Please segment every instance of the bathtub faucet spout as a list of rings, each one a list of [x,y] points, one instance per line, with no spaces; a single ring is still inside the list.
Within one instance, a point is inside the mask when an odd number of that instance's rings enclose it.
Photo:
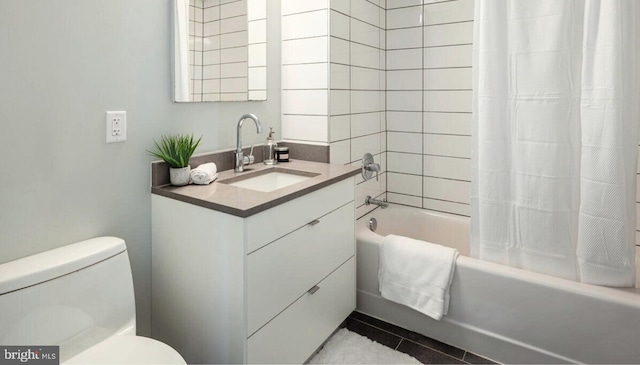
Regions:
[[[380,200],[374,199],[370,196],[367,196],[365,200],[365,205],[369,205],[372,204],[380,206],[381,208],[385,208],[389,206],[389,203],[385,200],[387,199]]]

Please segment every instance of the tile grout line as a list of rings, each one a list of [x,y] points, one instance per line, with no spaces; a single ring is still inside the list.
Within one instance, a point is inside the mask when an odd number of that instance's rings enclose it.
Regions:
[[[400,341],[399,342],[394,349],[396,351],[402,352],[397,349],[399,348],[401,343],[403,342],[404,338],[402,337],[400,337]]]
[[[402,339],[415,344],[416,345],[423,347],[436,352],[442,355],[452,358],[452,359],[464,362],[464,360],[460,358],[458,358],[454,356],[428,346],[424,345],[403,337],[401,337]],[[465,352],[466,354],[466,351],[461,349],[459,349]]]
[[[380,328],[374,325],[359,319],[352,317],[348,317],[350,318],[361,323],[365,324],[378,330],[384,332],[391,334],[402,339],[403,337],[387,330]]]
[[[466,362],[468,361],[465,361],[466,355],[468,351],[465,350],[464,352],[461,360],[464,362]]]
[[[401,340],[396,349],[400,344],[404,340],[411,342],[415,344],[429,349],[450,357],[457,360],[464,361],[464,360],[460,358],[456,358],[455,356],[445,353],[441,351],[425,345],[416,342],[406,338],[401,335],[378,327],[372,324],[368,323],[356,318],[350,317],[352,319],[384,332],[386,332],[400,338]],[[463,356],[463,358],[465,353],[466,355],[466,350],[460,349],[460,350],[464,351]],[[446,344],[445,345],[457,348],[457,347]]]

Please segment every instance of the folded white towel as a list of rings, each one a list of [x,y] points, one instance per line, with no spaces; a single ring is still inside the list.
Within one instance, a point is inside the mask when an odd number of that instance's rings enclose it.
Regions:
[[[449,305],[449,290],[455,271],[455,263],[458,256],[458,250],[431,243],[395,235],[389,235],[384,238],[380,248],[379,284],[382,297],[407,306],[438,320],[447,314]]]
[[[206,163],[200,165],[191,171],[191,178],[194,184],[199,184],[203,185],[208,184],[215,180],[218,176],[217,171],[217,167],[215,163]]]

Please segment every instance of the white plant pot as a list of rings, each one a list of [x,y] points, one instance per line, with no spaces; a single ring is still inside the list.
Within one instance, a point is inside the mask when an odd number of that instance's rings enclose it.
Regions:
[[[183,186],[189,184],[190,180],[190,174],[191,170],[189,166],[181,168],[175,168],[169,167],[170,177],[170,181],[171,185],[178,186]]]

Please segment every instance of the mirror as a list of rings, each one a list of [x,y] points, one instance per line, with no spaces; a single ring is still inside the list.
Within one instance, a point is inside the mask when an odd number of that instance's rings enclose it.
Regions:
[[[266,56],[266,0],[174,0],[174,102],[198,102],[266,100],[267,61]]]

